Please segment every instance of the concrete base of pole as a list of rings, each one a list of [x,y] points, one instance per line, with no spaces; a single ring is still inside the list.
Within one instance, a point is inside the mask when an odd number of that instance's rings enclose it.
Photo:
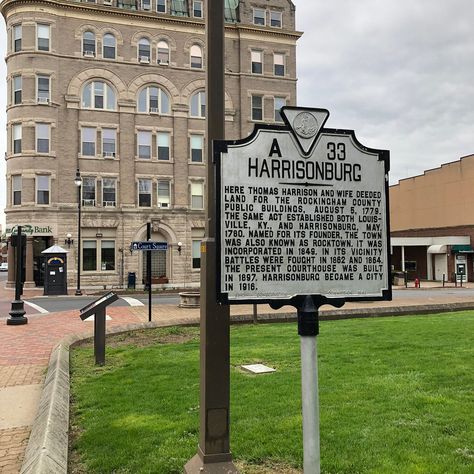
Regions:
[[[301,336],[301,363],[302,385],[302,403],[303,425],[304,465],[304,474],[320,474],[320,444],[319,421],[319,405],[318,382],[317,347],[317,343],[316,336]]]
[[[24,303],[22,300],[13,300],[11,306],[10,317],[6,321],[7,325],[20,325],[27,324],[28,320],[25,316]]]
[[[82,296],[83,294],[81,290],[76,290],[75,292],[75,296]]]
[[[239,472],[231,460],[230,461],[220,462],[205,463],[200,455],[196,454],[193,458],[188,461],[184,468],[185,474],[238,474]]]

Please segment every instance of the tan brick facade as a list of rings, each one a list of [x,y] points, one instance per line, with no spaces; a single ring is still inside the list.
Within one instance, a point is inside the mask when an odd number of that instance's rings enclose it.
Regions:
[[[192,116],[204,105],[203,96],[197,96],[205,87],[205,40],[204,19],[192,15],[201,2],[187,1],[188,16],[180,16],[172,9],[183,2],[166,1],[166,13],[157,12],[157,1],[133,3],[132,10],[116,0],[93,3],[5,0],[0,7],[7,26],[7,205],[6,209],[7,229],[19,224],[30,225],[33,230],[28,240],[31,250],[26,273],[27,285],[41,280],[38,257],[43,249],[55,243],[68,249],[68,279],[71,287],[76,280],[78,219],[78,193],[73,179],[78,168],[82,178],[82,286],[121,286],[129,272],[136,272],[138,284],[142,279],[142,254],[129,252],[130,241],[145,240],[147,222],[153,222],[152,239],[166,241],[169,247],[165,254],[154,255],[153,277],[164,275],[175,286],[199,284],[198,242],[203,236],[205,217],[200,194],[205,191],[205,151],[199,163],[199,143],[205,131],[205,118]],[[289,105],[296,105],[296,43],[300,35],[295,29],[295,7],[289,0],[241,2],[235,14],[240,21],[226,23],[226,138],[233,139],[248,136],[256,121],[252,117],[252,95],[261,96],[264,122],[273,122],[275,97]],[[252,51],[258,51],[263,61],[252,70]],[[68,247],[64,241],[69,233],[74,243]],[[177,249],[177,242],[183,243],[181,253]]]

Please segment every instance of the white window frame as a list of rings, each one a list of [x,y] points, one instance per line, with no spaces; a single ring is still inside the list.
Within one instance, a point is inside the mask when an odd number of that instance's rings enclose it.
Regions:
[[[148,130],[137,130],[137,151],[136,151],[138,159],[148,160],[152,160],[152,132]],[[147,147],[149,156],[142,156],[141,147]]]
[[[286,66],[285,61],[286,57],[285,54],[281,53],[274,53],[273,58],[273,74],[276,76],[280,77],[284,77],[286,73]],[[277,66],[281,66],[282,68],[282,74],[277,73]]]
[[[84,238],[82,242],[82,250],[81,254],[82,258],[81,267],[83,272],[86,273],[90,272],[95,273],[99,272],[110,273],[117,272],[117,263],[116,240],[113,238],[96,239],[92,238]],[[112,243],[112,247],[108,247],[114,249],[113,253],[114,257],[113,269],[108,269],[104,268],[103,257],[103,249],[106,248],[106,244],[109,244]],[[87,257],[89,252],[85,251],[85,249],[91,249],[95,250],[95,268],[91,268],[85,269],[84,266],[85,257]]]
[[[22,201],[22,175],[12,175],[11,180],[11,200],[12,206],[17,206],[21,205]],[[19,196],[18,203],[15,202],[15,193],[19,193]]]
[[[169,44],[165,39],[164,41],[163,39],[158,42],[157,47],[157,64],[165,65],[169,65],[170,59],[170,49]],[[166,55],[166,58],[163,57]]]
[[[117,138],[117,130],[114,128],[103,127],[101,130],[102,149],[102,153],[103,157],[107,157],[111,158],[116,156]],[[106,148],[111,148],[110,150],[106,150]]]
[[[51,51],[51,28],[50,24],[40,23],[36,23],[36,50],[39,51],[43,51],[47,52]],[[48,42],[48,44],[47,49],[40,49],[39,43],[40,39],[49,41]],[[40,30],[47,31],[47,37],[45,36],[41,36],[40,38]]]
[[[45,103],[49,104],[51,100],[51,76],[43,74],[37,74],[36,77],[36,97],[37,103]],[[39,85],[40,79],[47,79],[48,85],[47,93],[46,95],[43,90],[40,96],[40,89]]]
[[[117,51],[117,41],[113,33],[108,32],[104,34],[102,41],[102,58],[105,59],[110,60],[114,60],[116,59]],[[106,53],[106,49],[107,47],[110,51],[113,47],[113,56],[111,57],[107,57]],[[114,39],[113,40],[113,46],[109,45],[111,44],[106,44],[106,41],[110,38]]]
[[[150,39],[146,37],[141,37],[138,42],[137,45],[137,58],[140,63],[150,63],[151,61],[151,49],[152,51],[151,43]],[[145,46],[147,46],[148,50],[148,52],[142,50],[140,49]]]
[[[200,45],[195,43],[196,44],[191,45],[190,52],[190,67],[194,69],[203,69],[203,49]]]
[[[12,131],[11,129],[12,137],[12,154],[21,154],[22,152],[22,124],[20,123],[15,123],[17,124],[12,124]],[[16,144],[18,144],[18,150],[16,150]]]
[[[84,176],[81,188],[81,192],[82,206],[85,207],[96,207],[97,203],[97,177],[91,176]],[[90,182],[93,183],[93,197],[89,197],[85,198],[84,195],[84,191],[87,189],[86,182]]]
[[[204,182],[202,181],[191,181],[190,186],[190,208],[194,210],[200,210],[204,209]],[[199,206],[195,205],[195,198],[201,198],[202,202],[201,206]]]
[[[116,207],[117,199],[117,178],[113,177],[103,177],[102,180],[102,206],[105,207]],[[114,199],[112,200],[108,199],[106,200],[105,192],[106,188],[105,184],[107,180],[113,182]],[[107,189],[112,189],[112,187],[107,185]]]
[[[96,110],[103,110],[112,111],[116,110],[116,106],[117,98],[114,88],[104,81],[98,80],[100,81],[91,81],[85,84],[81,96],[81,106],[83,109]],[[87,89],[90,89],[90,104],[86,105],[85,95]],[[103,107],[96,107],[96,98],[102,97],[102,103]],[[97,84],[103,84],[102,96],[97,90]],[[113,107],[110,107],[111,104],[109,103],[113,98]]]
[[[193,0],[192,9],[193,17],[198,18],[203,18],[204,15],[203,10],[203,1],[201,0]],[[200,9],[196,9],[196,5],[200,5]],[[195,14],[196,11],[200,11],[200,14],[198,15]]]
[[[277,123],[283,123],[283,118],[281,115],[280,111],[281,107],[285,106],[286,104],[286,97],[276,96],[274,98],[274,121]],[[281,100],[281,105],[276,103]]]
[[[270,10],[269,14],[270,18],[270,21],[269,26],[273,27],[274,28],[282,28],[282,23],[283,18],[282,13],[281,11]],[[275,14],[280,19],[276,20],[274,19]],[[275,25],[273,24],[272,24],[276,21],[280,24]]]
[[[35,176],[35,201],[36,205],[46,206],[50,205],[51,201],[51,182],[50,175],[41,175],[39,174]],[[47,192],[47,203],[40,203],[38,198],[40,192]],[[40,182],[41,178],[45,178],[47,181],[47,188],[43,188],[39,186],[44,184]]]
[[[171,206],[171,181],[168,179],[159,179],[157,182],[157,206],[160,208],[170,208]],[[167,193],[165,194],[162,193],[163,187],[161,187],[161,191],[160,188],[160,182],[161,184],[162,185],[167,184]]]
[[[206,118],[206,98],[205,91],[197,91],[191,96],[190,101],[190,107],[189,109],[190,117],[197,118]],[[193,116],[193,101],[197,109],[198,114]]]
[[[260,122],[264,120],[265,115],[264,114],[264,96],[261,94],[252,94],[251,97],[251,120]],[[261,108],[256,108],[254,105],[254,99],[255,99],[260,97],[261,101]],[[254,113],[254,111],[259,110],[261,109],[261,118],[255,118]]]
[[[12,78],[12,104],[14,105],[18,105],[22,103],[22,75],[20,74],[18,75],[14,75]],[[18,102],[16,98],[19,91],[19,99]],[[18,84],[15,83],[19,80],[19,87],[18,89]]]
[[[50,147],[51,141],[51,126],[49,123],[37,122],[35,128],[35,139],[36,153],[49,154],[51,149]],[[42,148],[40,145],[40,140],[46,143],[46,151],[39,149]]]
[[[152,196],[153,183],[151,178],[139,178],[137,181],[137,207],[140,208],[151,208],[153,203]],[[150,204],[151,205],[147,206],[140,205],[140,194],[145,195],[149,195],[150,197]],[[149,192],[144,192],[140,193],[140,182],[145,182],[149,184]]]
[[[203,163],[204,161],[204,135],[202,134],[198,134],[192,133],[194,134],[190,134],[189,142],[190,152],[190,158],[189,156],[190,163],[199,164]],[[200,151],[201,159],[199,160],[194,159],[193,154],[193,150],[197,150]],[[198,140],[200,141],[199,145],[201,146],[197,147],[194,146]]]
[[[17,52],[22,51],[22,24],[18,24],[13,26],[12,27],[12,50],[13,52]],[[19,41],[19,46],[17,49],[17,41]]]
[[[251,50],[251,73],[257,75],[263,75],[264,71],[264,54],[262,50]],[[260,69],[260,71],[257,70]]]
[[[137,108],[137,112],[142,113],[157,113],[161,115],[169,115],[171,106],[169,97],[167,93],[164,89],[157,85],[149,85],[144,88],[138,93]],[[151,107],[151,89],[157,89],[157,95],[158,107]],[[143,94],[145,94],[145,110],[143,110],[142,103]],[[164,104],[163,102],[166,97],[166,104]],[[166,105],[166,110],[165,110],[165,105]]]
[[[164,8],[164,10],[163,11],[159,10],[159,6],[160,0],[157,0],[156,5],[156,9],[158,13],[167,13],[167,1],[165,0],[161,0],[161,4]]]
[[[97,53],[97,40],[96,35],[92,30],[88,30],[83,32],[82,37],[82,55],[88,57],[95,57]],[[92,44],[92,39],[88,38],[86,40],[86,35],[92,35],[93,39],[93,47]],[[87,49],[86,46],[86,41],[87,43]]]
[[[266,11],[265,9],[257,8],[253,8],[253,24],[255,25],[262,26],[266,26]],[[257,18],[262,18],[259,16],[257,16],[257,12],[263,12],[263,23],[259,22],[256,21]]]
[[[171,161],[171,136],[170,132],[166,131],[159,131],[156,136],[157,152],[157,157],[158,161]],[[167,150],[168,158],[160,158],[160,149],[164,149]]]
[[[85,157],[96,157],[97,155],[97,129],[94,127],[89,127],[83,126],[85,127],[81,127],[81,155]],[[84,153],[84,145],[85,143],[89,143],[87,144],[93,143],[94,147],[94,153],[92,154],[88,154]],[[93,141],[87,140],[86,142],[85,138],[92,138],[93,136]],[[87,133],[91,133],[91,137],[86,137]]]

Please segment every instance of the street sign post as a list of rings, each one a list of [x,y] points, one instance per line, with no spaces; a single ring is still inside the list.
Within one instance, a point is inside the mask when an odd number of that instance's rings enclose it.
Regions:
[[[319,439],[319,409],[317,369],[317,336],[319,332],[318,310],[321,305],[328,304],[338,307],[351,300],[391,300],[388,185],[389,151],[368,148],[359,143],[353,131],[323,128],[330,113],[324,109],[282,107],[281,112],[285,126],[259,125],[248,138],[236,141],[214,141],[214,158],[216,166],[217,263],[217,299],[221,304],[268,303],[275,309],[287,304],[297,307],[298,333],[301,337],[301,348],[304,472],[320,473]]]
[[[130,246],[131,250],[147,251],[166,250],[168,249],[168,246],[167,242],[147,241],[133,241]]]

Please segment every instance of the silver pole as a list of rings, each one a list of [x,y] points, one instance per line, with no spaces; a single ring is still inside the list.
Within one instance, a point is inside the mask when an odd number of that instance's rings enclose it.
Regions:
[[[320,444],[319,421],[318,369],[317,358],[317,340],[316,336],[301,336],[301,365],[302,387],[302,404],[303,426],[304,474],[320,474]]]

